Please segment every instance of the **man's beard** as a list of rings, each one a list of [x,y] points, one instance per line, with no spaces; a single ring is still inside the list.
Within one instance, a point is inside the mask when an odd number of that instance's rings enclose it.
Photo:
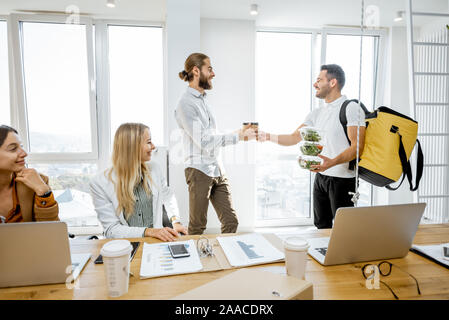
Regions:
[[[208,90],[212,88],[212,86],[208,81],[208,80],[201,71],[200,76],[199,83],[199,87],[203,88],[204,90]]]
[[[326,98],[327,94],[328,96],[329,91],[328,89],[326,90],[325,88],[321,88],[319,94],[317,90],[316,95],[316,97],[322,99]]]

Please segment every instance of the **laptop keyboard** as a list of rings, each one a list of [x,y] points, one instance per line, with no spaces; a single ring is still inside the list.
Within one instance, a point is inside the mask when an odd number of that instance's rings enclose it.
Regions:
[[[325,256],[327,251],[327,247],[322,247],[324,248],[315,248],[315,250],[316,250],[322,254],[324,256]]]

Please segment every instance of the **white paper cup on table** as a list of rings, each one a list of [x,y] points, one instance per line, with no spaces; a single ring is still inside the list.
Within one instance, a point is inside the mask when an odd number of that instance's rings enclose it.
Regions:
[[[310,245],[309,245],[308,241],[300,237],[295,236],[286,238],[283,243],[284,244],[285,260],[287,275],[293,276],[301,279],[305,280],[305,273],[307,258],[307,251]]]
[[[112,240],[103,245],[100,253],[103,257],[106,278],[109,295],[111,297],[120,297],[128,292],[129,282],[130,256],[132,249],[131,243],[127,240]]]

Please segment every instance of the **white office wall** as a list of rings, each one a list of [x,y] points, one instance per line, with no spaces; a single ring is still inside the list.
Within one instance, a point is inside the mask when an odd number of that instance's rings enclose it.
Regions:
[[[230,132],[239,129],[244,121],[254,121],[255,109],[255,21],[235,20],[201,19],[201,51],[209,56],[216,76],[213,82],[214,88],[209,93],[209,102],[217,121],[218,128],[223,132]],[[254,228],[256,204],[255,189],[255,178],[254,153],[256,142],[241,142],[236,145],[223,148],[222,153],[224,164],[231,187],[233,201],[239,221],[239,231],[249,231]],[[220,224],[211,205],[208,214],[208,232],[216,232],[220,230]]]
[[[418,39],[420,35],[425,35],[434,34],[440,32],[444,26],[448,24],[449,20],[445,17],[432,17],[431,21],[430,18],[427,24],[422,25],[419,29],[420,33],[419,34],[415,34],[415,39]]]
[[[179,133],[177,134],[177,125],[174,117],[174,113],[178,100],[184,91],[187,84],[179,79],[178,73],[184,68],[185,60],[189,54],[200,50],[200,0],[167,0],[166,5],[167,13],[165,31],[166,31],[165,58],[166,70],[165,74],[166,88],[165,92],[166,120],[166,134],[169,139],[169,151],[170,155],[169,174],[169,184],[176,196],[180,210],[181,220],[187,226],[189,213],[188,206],[188,194],[184,176],[184,169],[182,161],[182,147]]]
[[[226,20],[217,20],[203,19],[199,22],[199,12],[183,11],[181,7],[174,5],[180,0],[168,0],[167,5],[167,78],[167,120],[168,134],[170,138],[170,185],[176,195],[183,223],[188,225],[189,208],[188,189],[185,179],[182,153],[181,138],[174,115],[174,110],[180,97],[188,84],[179,79],[178,74],[183,68],[183,63],[189,54],[195,52],[203,52],[209,56],[216,75],[213,81],[214,88],[208,92],[208,99],[213,112],[217,120],[218,129],[222,132],[229,132],[237,130],[244,121],[250,121],[254,119],[254,93],[255,64],[254,60],[255,50],[255,30],[254,21]],[[231,187],[233,201],[239,220],[239,231],[250,231],[254,227],[255,207],[255,167],[250,163],[254,158],[255,142],[247,143],[240,143],[236,146],[223,147],[222,154],[226,171]],[[211,204],[208,213],[208,224],[205,233],[213,233],[220,232],[220,223]]]

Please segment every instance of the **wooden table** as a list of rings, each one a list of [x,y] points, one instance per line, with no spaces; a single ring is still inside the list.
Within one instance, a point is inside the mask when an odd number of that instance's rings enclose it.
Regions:
[[[102,246],[107,240],[75,240],[71,242],[72,253],[92,253],[92,258],[88,263],[75,284],[75,289],[67,289],[65,284],[32,286],[0,289],[0,300],[22,299],[108,299],[103,265],[96,265],[92,262],[97,256]],[[306,272],[306,280],[312,282],[314,287],[314,299],[344,300],[349,299],[394,299],[389,290],[383,284],[379,290],[368,290],[360,268],[368,262],[324,267],[308,256]],[[388,260],[415,276],[419,283],[422,295],[418,295],[414,280],[410,276],[393,267],[392,275],[381,279],[390,285],[400,299],[449,299],[449,270],[418,255],[411,252],[404,258]],[[130,278],[129,292],[119,299],[168,299],[228,274],[235,270],[225,270],[139,280],[139,273],[143,246],[141,244],[131,265],[131,271],[135,276]],[[449,241],[449,224],[439,224],[437,225],[420,225],[414,240],[414,244],[435,244]],[[284,272],[284,263],[275,263],[251,267],[278,272]],[[330,229],[309,231],[302,234],[306,238],[329,236]],[[130,240],[154,243],[159,241],[151,238],[128,239]],[[197,236],[185,236],[183,240],[199,238]]]

